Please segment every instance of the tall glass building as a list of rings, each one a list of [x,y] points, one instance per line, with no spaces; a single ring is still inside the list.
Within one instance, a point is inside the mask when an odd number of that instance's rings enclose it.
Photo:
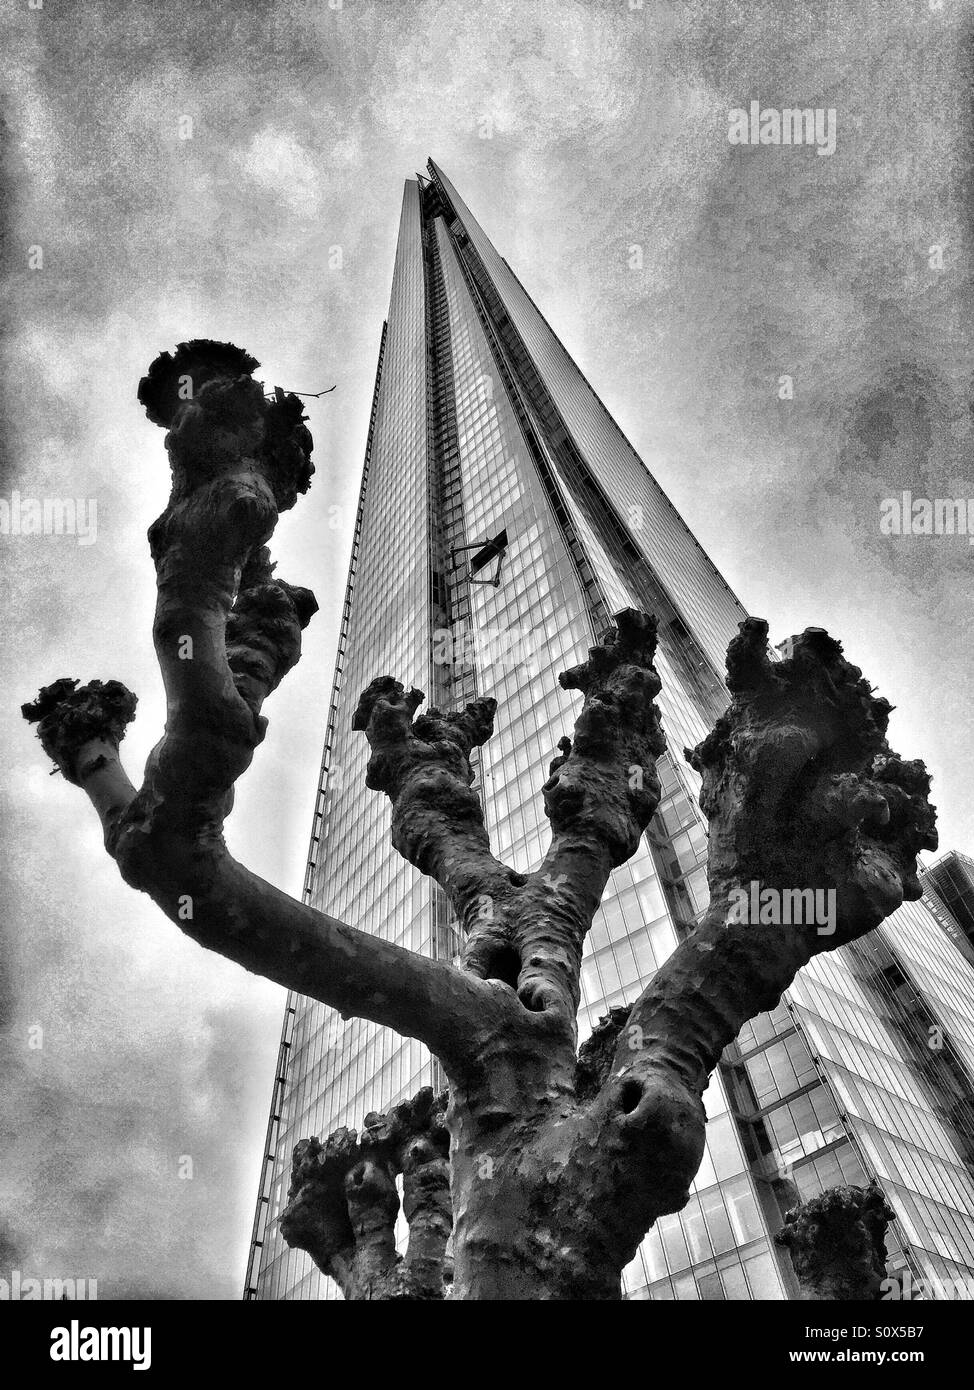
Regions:
[[[390,847],[388,800],[365,788],[366,739],[350,730],[358,695],[374,676],[387,673],[426,691],[431,704],[461,706],[479,692],[499,699],[497,730],[475,767],[495,852],[522,872],[539,865],[547,832],[540,789],[560,737],[570,731],[579,702],[556,681],[627,606],[658,615],[660,703],[670,750],[659,763],[664,799],[638,854],[614,873],[588,940],[583,967],[580,1030],[583,1037],[611,1005],[632,1001],[706,906],[706,832],[682,749],[703,738],[726,703],[723,654],[745,611],[605,409],[505,260],[498,254],[443,171],[430,160],[427,175],[405,183],[389,313],[383,332],[305,886],[312,905],[418,951],[451,958],[458,950],[457,928],[441,892]],[[838,1182],[880,1177],[900,1217],[895,1261],[917,1275],[974,1270],[974,1180],[968,1095],[974,1062],[974,974],[921,904],[902,909],[869,943],[815,961],[780,1006],[745,1029],[707,1090],[707,1150],[686,1210],[658,1222],[625,1275],[626,1292],[637,1298],[784,1299],[798,1292],[787,1259],[771,1240],[789,1203]],[[338,1293],[304,1253],[287,1249],[278,1230],[295,1142],[361,1119],[443,1078],[421,1045],[293,995],[287,1003],[244,1297],[325,1299]]]
[[[924,892],[924,901],[947,933],[969,960],[974,964],[974,862],[967,856],[951,850],[921,874],[921,882]]]

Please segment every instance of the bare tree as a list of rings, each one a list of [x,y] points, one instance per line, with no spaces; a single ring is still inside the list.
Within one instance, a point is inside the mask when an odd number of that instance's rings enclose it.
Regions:
[[[491,735],[496,703],[480,699],[459,712],[419,711],[424,695],[384,675],[363,692],[354,720],[372,747],[366,783],[391,799],[393,844],[404,857],[441,885],[467,938],[460,965],[426,959],[293,900],[233,861],[221,834],[234,792],[267,728],[261,705],[299,658],[302,629],[317,607],[311,593],[274,578],[266,547],[278,518],[309,485],[311,443],[298,397],[278,391],[268,401],[252,375],[256,361],[234,346],[196,340],[156,359],[138,392],[150,418],[164,427],[174,480],[170,502],[148,533],[159,590],[153,636],[167,695],[167,726],[137,792],[121,767],[118,748],[136,701],[119,683],[57,681],[23,710],[64,776],[88,793],[121,874],[198,943],[305,996],[420,1040],[441,1060],[450,1085],[447,1111],[427,1093],[389,1116],[369,1116],[363,1132],[299,1144],[285,1230],[355,1297],[441,1297],[451,1278],[446,1253],[452,1227],[452,1297],[463,1299],[618,1299],[621,1272],[654,1220],[683,1206],[704,1149],[703,1094],[722,1051],[750,1018],[773,1007],[804,963],[875,928],[902,900],[920,897],[915,854],[937,844],[926,769],[892,754],[885,736],[890,711],[826,632],[808,628],[781,662],[768,660],[767,623],[749,618],[727,651],[729,709],[688,759],[702,776],[701,805],[709,820],[710,909],[627,1011],[616,1011],[579,1052],[576,1027],[583,942],[612,870],[633,855],[660,799],[653,763],[665,747],[656,708],[655,620],[632,610],[560,681],[583,698],[572,739],[563,739],[542,789],[552,840],[537,872],[518,874],[492,855],[469,758]],[[835,893],[835,929],[741,921],[735,905],[753,882],[782,893],[811,889]],[[391,1238],[401,1172],[412,1239],[402,1261]]]

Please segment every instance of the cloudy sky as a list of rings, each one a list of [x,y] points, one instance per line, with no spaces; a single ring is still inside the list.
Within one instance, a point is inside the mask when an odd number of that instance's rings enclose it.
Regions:
[[[944,846],[974,851],[968,692],[974,553],[966,537],[882,536],[879,503],[905,489],[925,498],[971,497],[972,4],[967,0],[709,0],[307,0],[84,0],[4,0],[5,349],[1,495],[95,499],[97,540],[0,535],[5,584],[2,821],[7,835],[0,986],[0,1271],[98,1278],[101,1297],[239,1297],[284,993],[197,948],[119,881],[86,800],[49,770],[17,709],[43,683],[62,675],[121,679],[140,695],[140,713],[123,750],[133,776],[160,733],[163,705],[151,644],[153,580],[144,531],[166,503],[168,475],[160,432],[139,411],[135,386],[154,354],[191,335],[236,340],[261,359],[263,380],[299,390],[339,389],[310,407],[318,471],[311,494],[280,524],[274,548],[284,577],[315,588],[321,604],[299,667],[269,703],[270,733],[239,792],[227,838],[244,862],[296,895],[300,890],[379,335],[388,297],[402,181],[434,156],[452,178],[744,603],[782,637],[809,624],[826,625],[895,705],[893,743],[932,767]],[[730,145],[728,111],[749,104],[835,108],[836,152]]]

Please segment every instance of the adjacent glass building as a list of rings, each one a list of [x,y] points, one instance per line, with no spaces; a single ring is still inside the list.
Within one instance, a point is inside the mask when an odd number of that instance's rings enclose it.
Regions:
[[[579,701],[556,681],[610,625],[612,612],[633,605],[659,617],[660,702],[670,749],[659,765],[664,799],[637,856],[614,873],[587,943],[582,978],[581,1036],[613,1005],[633,1000],[706,906],[706,832],[697,804],[697,781],[681,754],[705,735],[726,703],[722,659],[745,611],[601,403],[507,263],[495,250],[442,170],[430,161],[427,175],[405,183],[389,313],[383,332],[304,893],[314,906],[429,955],[453,957],[460,943],[444,896],[391,849],[387,798],[365,789],[366,739],[350,730],[357,696],[374,676],[387,673],[426,691],[430,702],[450,708],[483,692],[499,699],[497,730],[475,766],[496,854],[524,872],[540,863],[547,831],[540,790],[560,736],[570,731]],[[708,1089],[708,1149],[686,1210],[657,1223],[626,1273],[626,1293],[637,1298],[783,1299],[797,1293],[788,1261],[771,1240],[789,1203],[835,1183],[878,1175],[900,1215],[896,1261],[924,1274],[974,1270],[974,1181],[969,1097],[974,1059],[974,974],[922,904],[896,914],[868,943],[815,961],[780,1006],[746,1028]],[[443,1078],[422,1046],[293,995],[287,1003],[244,1297],[324,1299],[338,1294],[303,1252],[287,1250],[278,1230],[295,1142],[349,1125]]]
[[[940,858],[936,863],[925,870],[921,876],[925,903],[965,956],[974,964],[974,860],[955,851],[951,851]]]

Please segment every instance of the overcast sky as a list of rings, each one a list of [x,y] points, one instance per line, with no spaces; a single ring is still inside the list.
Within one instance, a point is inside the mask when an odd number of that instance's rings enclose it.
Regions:
[[[8,303],[2,495],[96,499],[98,538],[0,536],[5,581],[2,821],[7,832],[0,994],[5,1053],[0,1062],[0,1272],[98,1278],[101,1297],[240,1296],[284,993],[195,947],[119,879],[84,796],[49,771],[18,707],[55,676],[121,678],[141,699],[123,753],[134,778],[162,728],[163,696],[150,642],[154,579],[144,534],[169,492],[162,432],[145,421],[134,392],[151,357],[188,336],[233,339],[260,358],[264,382],[300,390],[339,389],[309,406],[318,470],[310,495],[280,523],[273,548],[284,578],[313,587],[321,603],[298,668],[266,706],[271,730],[239,792],[227,838],[243,862],[296,895],[300,891],[380,329],[388,298],[402,183],[432,155],[450,176],[744,603],[781,638],[810,624],[827,626],[894,705],[893,745],[932,767],[944,846],[974,851],[969,689],[974,551],[966,537],[882,536],[879,503],[905,489],[927,499],[971,497],[971,4],[963,0],[709,3],[615,0],[323,0],[251,2],[4,0]],[[836,152],[729,144],[728,112],[750,104],[835,108]],[[779,400],[780,377],[793,378],[793,400]]]

